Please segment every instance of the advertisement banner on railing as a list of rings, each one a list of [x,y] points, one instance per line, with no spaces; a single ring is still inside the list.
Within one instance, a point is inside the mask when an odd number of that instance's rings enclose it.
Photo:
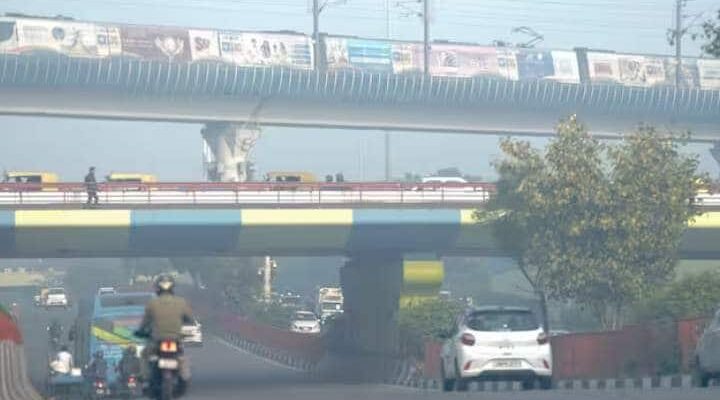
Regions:
[[[554,73],[553,77],[546,77],[549,79],[567,83],[580,83],[580,78],[579,67],[576,53],[572,51],[550,51],[553,59]]]
[[[612,53],[589,52],[587,53],[588,67],[588,71],[591,82],[596,83],[616,83],[620,81],[618,59],[616,54]]]
[[[185,62],[191,60],[188,31],[184,29],[164,27],[149,26],[122,25],[121,32],[123,55],[137,57],[147,60],[156,60],[174,62]]]
[[[220,53],[223,61],[242,66],[268,66],[289,67],[303,69],[313,69],[312,47],[310,38],[305,36],[267,33],[251,33],[224,31],[219,33]]]
[[[194,30],[192,29],[188,31],[189,35],[191,50],[191,57],[193,61],[221,61],[220,52],[219,40],[217,31],[207,30]]]
[[[377,71],[390,72],[393,70],[393,51],[392,44],[386,41],[328,37],[325,40],[327,63],[328,68],[333,69],[341,69],[352,68]]]
[[[422,53],[416,50],[416,45],[412,43],[393,43],[392,50],[392,60],[393,72],[397,74],[408,73],[420,73],[423,69],[422,63],[423,63]],[[421,57],[418,59],[418,55]]]
[[[699,75],[697,59],[691,58],[683,58],[682,62],[681,87],[688,88],[696,88],[700,87]],[[675,58],[667,57],[664,59],[664,63],[666,78],[666,84],[674,87],[676,80],[676,62]]]
[[[578,83],[580,79],[576,56],[574,52],[566,51],[548,51],[528,49],[521,49],[516,54],[518,65],[519,80],[530,80],[545,79],[571,83]]]
[[[71,21],[31,19],[16,19],[18,52],[25,52],[49,51],[73,57],[96,58],[121,54],[121,46],[118,28],[89,23],[83,23]]]
[[[8,19],[0,17],[0,53],[16,53],[18,50],[18,42],[16,32],[16,24],[14,19]]]
[[[663,59],[659,57],[650,57],[635,55],[617,55],[619,83],[628,86],[633,86],[650,87],[666,84],[666,76]]]
[[[514,80],[518,80],[518,68],[514,50],[490,47],[449,44],[433,44],[431,48],[429,69],[432,75],[439,76],[468,77],[478,77],[482,76],[495,77]],[[423,72],[423,46],[419,44],[412,44],[412,58],[408,53],[409,47],[396,47],[395,58],[405,61],[402,68],[395,68],[396,72],[405,72],[409,70]],[[412,59],[412,63],[406,61]]]
[[[714,59],[698,59],[697,63],[699,74],[699,81],[702,89],[711,90],[715,90],[720,89],[720,60]]]

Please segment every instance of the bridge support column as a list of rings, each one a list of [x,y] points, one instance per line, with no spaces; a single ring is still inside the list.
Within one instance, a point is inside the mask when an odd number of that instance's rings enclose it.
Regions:
[[[201,131],[204,141],[204,159],[207,176],[209,181],[234,182],[244,182],[250,180],[249,155],[260,135],[260,129],[256,124],[252,126],[221,122],[219,123],[208,123]]]
[[[710,152],[712,156],[718,165],[720,166],[720,141],[713,141],[713,146],[710,150]]]
[[[443,279],[443,262],[434,257],[389,255],[353,256],[341,270],[341,283],[345,299],[345,343],[361,353],[382,356],[390,356],[398,353],[400,342],[398,327],[398,316],[401,308],[426,298],[437,296]]]

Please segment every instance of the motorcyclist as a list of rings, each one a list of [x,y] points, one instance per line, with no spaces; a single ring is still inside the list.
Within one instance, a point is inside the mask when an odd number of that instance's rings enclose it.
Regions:
[[[93,356],[91,363],[87,366],[87,374],[88,378],[95,380],[99,380],[106,381],[107,377],[107,362],[104,358],[104,354],[102,350],[98,350]]]
[[[142,352],[142,375],[144,383],[149,383],[150,377],[150,369],[147,358],[155,352],[156,344],[163,340],[172,339],[180,342],[182,338],[182,327],[184,323],[189,323],[193,322],[192,311],[186,300],[174,294],[175,281],[170,275],[161,275],[156,280],[154,285],[157,296],[146,304],[144,316],[136,335],[142,337],[147,337],[151,339]],[[187,359],[182,355],[178,357],[180,384],[177,391],[181,394],[184,392],[190,379],[190,366]]]
[[[138,376],[141,371],[140,360],[137,355],[137,348],[134,344],[130,344],[124,351],[121,359],[118,365],[118,371],[123,382],[127,382],[128,378],[133,375]]]
[[[48,333],[49,337],[49,341],[54,351],[59,344],[61,340],[64,328],[57,320],[53,320],[47,328]]]
[[[70,374],[74,366],[73,357],[69,350],[67,346],[63,345],[60,349],[55,358],[50,364],[51,371],[57,374]]]

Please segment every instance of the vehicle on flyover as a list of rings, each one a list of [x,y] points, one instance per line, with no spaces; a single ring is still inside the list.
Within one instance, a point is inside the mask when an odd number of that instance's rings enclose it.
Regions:
[[[24,190],[49,191],[55,191],[58,189],[52,185],[60,182],[57,174],[51,172],[29,171],[8,171],[4,173],[2,180],[3,183],[15,183],[25,185]]]
[[[552,353],[549,338],[533,312],[529,308],[491,306],[470,309],[459,316],[452,332],[443,344],[441,354],[441,373],[444,391],[466,391],[471,381],[492,380],[521,381],[524,388],[534,387],[536,380],[542,389],[550,389],[552,385]]]
[[[695,351],[694,368],[694,372],[696,383],[703,388],[709,386],[710,380],[720,378],[720,310],[718,310],[710,322],[704,330],[699,340]]]
[[[158,182],[157,178],[155,175],[143,173],[125,173],[113,172],[106,176],[106,182],[112,184],[123,184],[123,190],[144,190],[144,186]]]

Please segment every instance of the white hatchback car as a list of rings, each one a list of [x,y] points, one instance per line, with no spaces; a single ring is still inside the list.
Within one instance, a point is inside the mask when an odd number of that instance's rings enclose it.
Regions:
[[[453,332],[443,345],[441,356],[441,370],[443,382],[443,390],[448,391],[455,389],[459,391],[466,391],[471,380],[494,380],[521,381],[524,388],[532,388],[537,380],[542,389],[550,389],[552,385],[552,353],[549,339],[531,309],[518,307],[482,307],[470,310],[458,317]]]
[[[703,333],[696,347],[694,365],[694,371],[697,384],[702,387],[708,387],[711,378],[720,378],[720,310],[718,310]]]

